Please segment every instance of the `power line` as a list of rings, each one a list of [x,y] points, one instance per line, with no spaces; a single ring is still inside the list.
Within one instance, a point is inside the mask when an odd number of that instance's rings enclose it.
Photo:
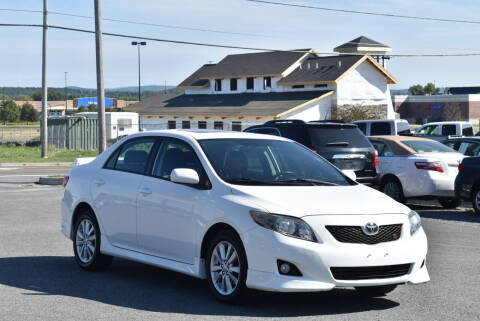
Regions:
[[[187,45],[201,46],[234,49],[257,51],[286,52],[308,53],[310,51],[300,50],[284,50],[280,49],[264,48],[240,46],[220,44],[196,42],[149,37],[134,35],[130,35],[117,33],[103,32],[102,35],[132,39],[146,40],[159,42],[180,44]],[[476,53],[464,53],[442,54],[387,54],[391,57],[457,57],[480,56],[480,52]],[[84,29],[53,25],[48,25],[48,28],[71,31],[93,34],[95,33],[95,31]],[[40,24],[22,24],[0,23],[0,26],[9,27],[44,27]],[[315,52],[316,54],[325,55],[337,55],[337,53],[329,52]],[[355,53],[351,53],[350,55],[355,55]],[[360,53],[356,55],[365,55]]]
[[[164,28],[191,31],[207,32],[212,33],[245,36],[267,38],[271,38],[290,39],[287,37],[277,36],[260,34],[246,33],[240,32],[226,31],[211,29],[193,27],[189,27],[174,25],[161,24],[142,22],[131,20],[118,19],[108,18],[102,18],[102,20],[106,21],[129,24]],[[73,17],[89,19],[94,19],[94,16],[83,15],[71,13],[55,11],[49,11],[48,13],[52,15],[56,15]],[[11,8],[0,8],[0,11],[14,12],[37,13],[42,13],[42,10],[15,9]]]
[[[312,9],[327,11],[348,13],[357,14],[377,16],[382,16],[396,18],[414,19],[418,20],[431,21],[446,22],[457,23],[480,24],[480,21],[476,20],[464,20],[456,19],[438,18],[417,16],[403,15],[386,13],[365,11],[352,10],[335,8],[313,6],[289,3],[271,1],[261,0],[246,0],[246,1],[266,4],[282,6],[294,7]]]

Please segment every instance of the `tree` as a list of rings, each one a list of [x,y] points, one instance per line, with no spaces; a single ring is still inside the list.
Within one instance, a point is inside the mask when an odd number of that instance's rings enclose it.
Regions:
[[[7,122],[15,122],[19,120],[20,118],[20,109],[15,103],[13,100],[9,99],[10,100],[4,100],[1,105],[2,109],[1,114],[1,119]]]
[[[20,118],[21,120],[26,121],[34,122],[39,120],[39,114],[37,110],[33,107],[33,105],[27,102],[23,104],[21,109]]]
[[[82,106],[81,105],[78,109],[78,112],[87,112],[89,111],[88,107]]]
[[[358,120],[380,119],[381,116],[374,106],[350,105],[344,105],[337,108],[333,119],[343,121],[349,123]]]
[[[20,95],[16,95],[15,98],[16,101],[31,101],[32,99],[33,98],[29,96],[24,94],[18,94]]]
[[[412,95],[423,95],[425,94],[424,87],[419,84],[415,85],[414,85],[409,88],[409,93]]]
[[[448,121],[460,121],[464,120],[461,109],[459,103],[451,103],[453,104],[448,104],[444,105],[444,107],[442,111],[442,116],[443,120]]]
[[[435,87],[435,85],[434,84],[430,82],[431,83],[426,83],[428,84],[424,86],[424,93],[428,95],[436,95],[440,93],[440,89]]]
[[[89,111],[92,112],[98,112],[98,109],[96,104],[90,104],[88,107]]]
[[[59,101],[64,100],[65,96],[64,94],[58,91],[53,90],[49,90],[47,96],[47,100],[50,101]],[[32,94],[32,99],[35,101],[41,101],[42,99],[42,95],[41,91],[37,91]]]

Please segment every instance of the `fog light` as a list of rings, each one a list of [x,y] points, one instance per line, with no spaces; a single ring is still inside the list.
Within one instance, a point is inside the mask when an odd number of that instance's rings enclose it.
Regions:
[[[290,265],[287,263],[282,263],[280,266],[280,273],[283,274],[287,274],[289,273],[291,269],[290,270]]]
[[[277,262],[278,270],[281,275],[296,276],[302,276],[302,274],[297,267],[293,264],[285,261],[279,260],[277,260]]]

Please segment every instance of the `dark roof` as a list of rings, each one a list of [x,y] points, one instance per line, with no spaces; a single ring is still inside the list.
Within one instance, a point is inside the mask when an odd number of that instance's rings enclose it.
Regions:
[[[480,94],[480,87],[451,87],[447,89],[447,92],[450,94]]]
[[[364,36],[361,36],[341,45],[335,48],[334,50],[337,51],[337,49],[357,48],[360,47],[371,47],[386,48],[390,48],[390,47],[371,39]]]
[[[125,110],[138,112],[142,115],[151,115],[220,116],[274,116],[279,114],[313,99],[317,98],[329,92],[330,91],[306,91],[302,92],[274,93],[254,93],[232,94],[212,94],[188,95],[184,94],[178,95],[161,95],[152,97],[145,99],[138,103],[128,106]]]
[[[357,62],[364,57],[360,55],[342,55],[340,56],[336,56],[309,58],[306,60],[290,74],[278,81],[278,84],[293,84],[316,83],[333,82]]]
[[[196,71],[186,79],[180,84],[179,83],[179,87],[204,87],[208,85],[209,81],[203,78],[211,69],[215,67],[215,64],[205,64]]]
[[[187,87],[199,83],[205,83],[207,78],[226,78],[271,75],[279,75],[304,55],[309,49],[295,51],[281,51],[228,55],[216,65],[204,65],[180,84],[179,87]]]

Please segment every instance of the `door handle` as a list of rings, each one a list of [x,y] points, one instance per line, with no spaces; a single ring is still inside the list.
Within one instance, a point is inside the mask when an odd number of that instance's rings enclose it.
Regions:
[[[153,193],[152,192],[149,188],[142,188],[144,189],[140,190],[140,192],[143,196],[147,196]]]
[[[93,182],[98,186],[101,186],[105,184],[105,181],[102,179],[97,179]]]

